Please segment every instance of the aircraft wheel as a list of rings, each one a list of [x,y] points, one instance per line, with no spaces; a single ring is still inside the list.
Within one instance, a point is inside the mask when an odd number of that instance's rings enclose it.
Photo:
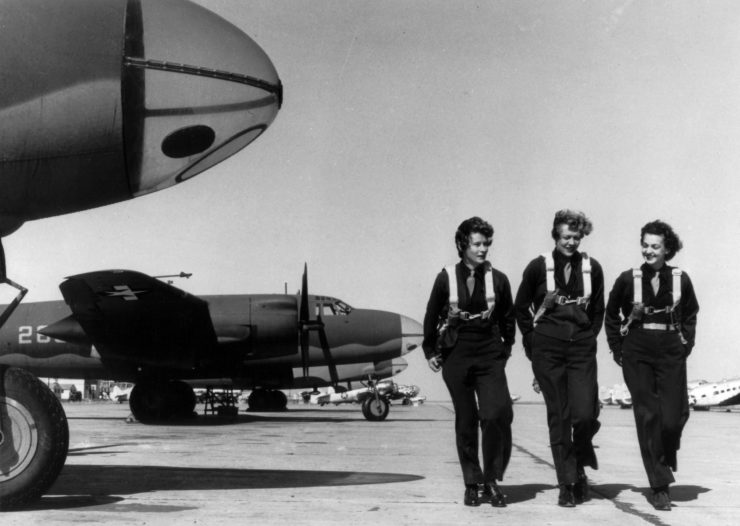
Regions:
[[[28,504],[37,499],[54,483],[63,467],[67,456],[69,435],[66,417],[60,402],[48,388],[32,374],[17,368],[0,368],[0,510],[15,508]]]
[[[287,410],[287,406],[288,400],[286,395],[282,391],[276,390],[273,391],[271,396],[272,400],[273,410],[276,411],[283,411]]]
[[[362,412],[366,419],[370,421],[381,421],[385,420],[389,412],[390,407],[388,402],[382,398],[376,398],[373,396],[364,400],[362,404]]]
[[[269,403],[267,393],[267,391],[263,389],[254,389],[250,394],[248,398],[248,404],[249,410],[254,411],[264,411],[268,410]]]
[[[169,416],[177,418],[186,418],[192,416],[196,405],[196,399],[195,394],[191,386],[183,381],[175,380],[168,383],[167,402],[171,410]]]
[[[133,415],[139,422],[146,423],[161,421],[167,415],[167,398],[165,389],[160,388],[153,382],[140,382],[135,385],[130,393],[129,400],[130,409]]]

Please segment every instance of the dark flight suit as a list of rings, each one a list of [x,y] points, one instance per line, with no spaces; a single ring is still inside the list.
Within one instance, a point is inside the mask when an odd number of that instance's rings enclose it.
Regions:
[[[543,313],[535,327],[533,313],[539,309],[547,292],[545,260],[541,256],[531,261],[526,268],[515,301],[517,323],[523,336],[525,351],[532,362],[533,371],[546,403],[550,443],[559,485],[577,483],[578,469],[587,466],[597,469],[598,465],[592,442],[593,437],[600,429],[596,353],[596,338],[602,325],[604,313],[603,273],[600,264],[591,257],[591,296],[587,305],[567,304],[554,306]],[[555,284],[558,295],[573,299],[583,296],[582,255],[578,252],[569,258],[553,250]],[[570,278],[566,284],[563,270],[568,261],[572,266]]]
[[[465,484],[491,483],[502,479],[511,455],[512,444],[511,425],[513,418],[512,402],[504,369],[515,338],[515,324],[511,291],[507,276],[494,268],[495,307],[489,320],[476,319],[460,323],[456,345],[444,359],[442,374],[451,396],[455,411],[456,444]],[[447,319],[449,287],[447,272],[443,270],[436,278],[427,306],[424,322],[424,352],[427,360],[436,354],[437,325],[440,319]],[[475,284],[471,298],[465,283],[470,270],[461,262],[455,266],[459,298],[459,309],[474,315],[487,310],[484,273],[486,265],[480,265],[475,272]],[[478,425],[481,429],[481,445],[483,457],[483,470],[479,464]]]
[[[641,454],[650,486],[658,489],[675,481],[672,471],[677,469],[677,454],[683,429],[689,417],[687,385],[686,359],[694,346],[697,314],[699,307],[690,278],[683,272],[681,276],[681,301],[673,313],[644,314],[642,319],[631,322],[627,336],[621,336],[620,328],[632,310],[634,283],[632,270],[627,270],[618,277],[610,294],[607,305],[605,328],[609,345],[616,358],[621,356],[623,375],[631,396]],[[660,285],[656,296],[650,283],[656,272],[648,265],[643,263],[642,290],[644,306],[660,310],[673,304],[673,284],[672,267],[665,265],[658,271]],[[681,334],[687,343],[682,343]]]

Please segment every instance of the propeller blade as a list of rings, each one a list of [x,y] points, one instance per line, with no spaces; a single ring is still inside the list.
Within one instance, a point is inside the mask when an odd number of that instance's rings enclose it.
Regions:
[[[307,277],[307,265],[308,264],[304,263],[304,271],[302,279],[301,295],[300,312],[300,319],[301,324],[306,324],[309,320],[308,290]]]
[[[307,263],[304,263],[304,272],[302,277],[301,296],[299,310],[300,347],[302,367],[303,377],[307,377],[309,373],[309,333],[310,327],[307,284]]]
[[[332,386],[338,386],[338,376],[336,366],[333,359],[326,335],[323,322],[320,316],[318,316],[318,328],[320,341],[324,357],[329,368],[330,378]]]

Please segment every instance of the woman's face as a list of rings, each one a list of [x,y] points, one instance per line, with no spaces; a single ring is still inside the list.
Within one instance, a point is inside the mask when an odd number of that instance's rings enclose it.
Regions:
[[[486,261],[488,251],[492,243],[492,239],[486,237],[480,233],[474,232],[469,237],[468,247],[463,251],[463,261],[467,267],[474,268]]]
[[[563,224],[558,225],[558,237],[555,241],[557,251],[566,256],[570,257],[576,252],[580,244],[582,238],[582,234],[576,230],[572,230],[568,224],[563,223]]]
[[[660,235],[645,233],[641,243],[641,249],[643,257],[648,265],[657,270],[661,268],[665,263],[667,252],[665,246],[665,241],[664,236]]]

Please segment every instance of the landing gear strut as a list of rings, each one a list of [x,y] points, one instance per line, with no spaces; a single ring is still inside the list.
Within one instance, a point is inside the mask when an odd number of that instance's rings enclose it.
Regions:
[[[14,367],[0,366],[0,510],[12,509],[26,505],[40,497],[55,481],[64,465],[67,456],[69,435],[66,417],[61,404],[48,387],[31,373]],[[4,325],[29,290],[7,278],[4,251],[0,239],[0,284],[5,283],[18,290],[18,294],[0,315],[0,328]]]

